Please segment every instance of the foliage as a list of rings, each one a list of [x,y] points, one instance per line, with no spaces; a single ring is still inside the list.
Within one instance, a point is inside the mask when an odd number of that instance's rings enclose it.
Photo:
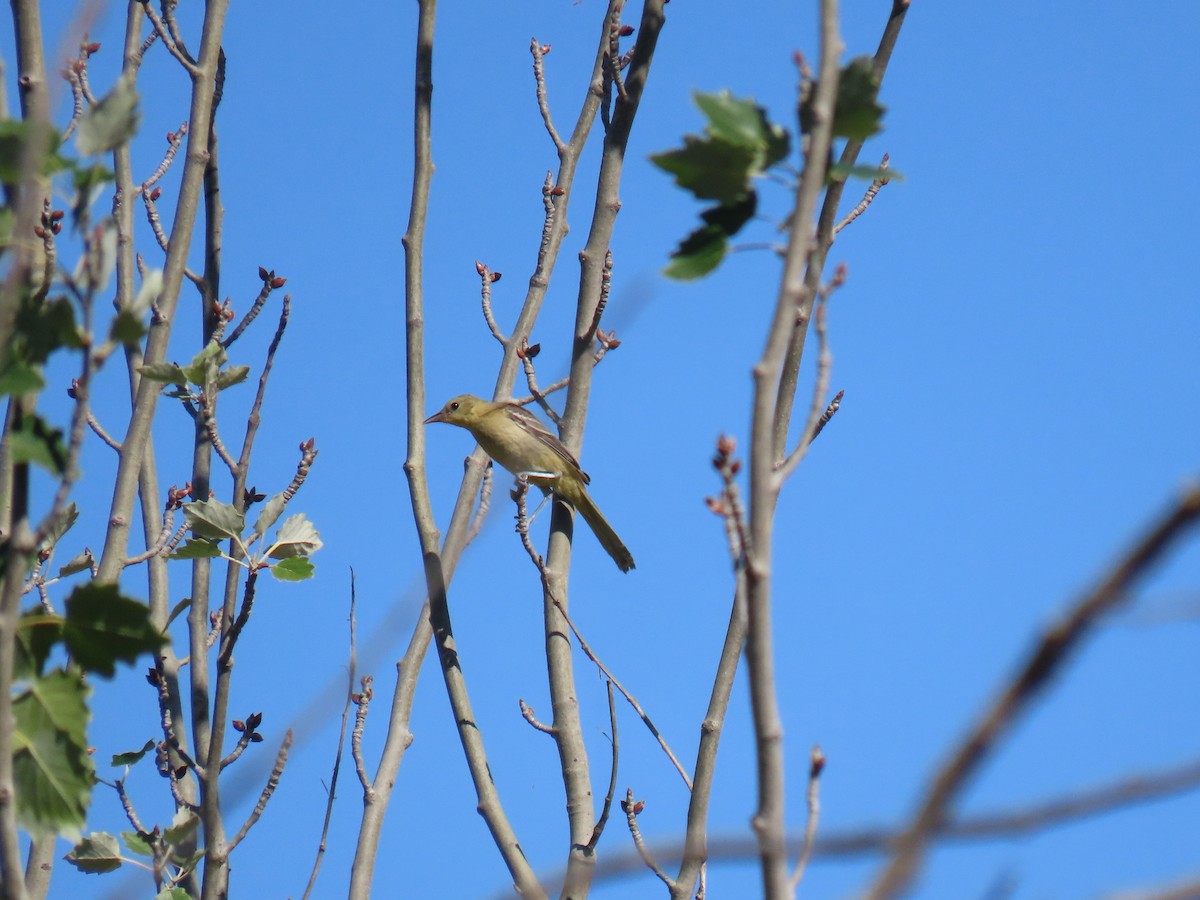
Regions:
[[[681,280],[697,279],[715,270],[730,250],[730,241],[759,211],[759,195],[756,183],[769,175],[786,175],[786,161],[794,142],[785,127],[771,121],[766,110],[749,98],[734,98],[727,90],[716,93],[695,92],[694,99],[706,119],[703,135],[685,135],[683,147],[651,155],[652,163],[674,176],[677,185],[699,199],[717,202],[699,213],[703,224],[686,236],[674,252],[663,274]],[[832,128],[835,137],[861,141],[881,130],[885,108],[876,101],[879,85],[872,57],[857,57],[841,70]],[[881,174],[877,167],[833,166],[830,173],[833,179],[857,178],[874,179]],[[812,86],[799,106],[798,123],[801,135],[808,135],[813,125]],[[899,179],[899,173],[888,171],[889,178]]]

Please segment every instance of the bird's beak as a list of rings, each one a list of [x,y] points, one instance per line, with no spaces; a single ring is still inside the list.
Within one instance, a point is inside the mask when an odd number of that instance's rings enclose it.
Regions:
[[[424,424],[427,424],[446,421],[445,415],[445,411],[442,410],[437,413],[424,420]]]

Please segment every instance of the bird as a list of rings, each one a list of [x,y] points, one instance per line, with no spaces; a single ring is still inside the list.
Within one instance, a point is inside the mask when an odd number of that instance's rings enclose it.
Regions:
[[[491,402],[470,394],[463,394],[450,399],[439,411],[425,420],[425,424],[441,422],[461,427],[469,431],[487,454],[513,475],[525,475],[530,482],[572,506],[583,518],[622,572],[635,568],[633,556],[591,498],[585,486],[591,481],[573,454],[528,409],[511,402]]]

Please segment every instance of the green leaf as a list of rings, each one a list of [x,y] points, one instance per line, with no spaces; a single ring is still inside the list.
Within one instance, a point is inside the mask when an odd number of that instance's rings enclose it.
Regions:
[[[188,539],[181,548],[168,555],[168,559],[188,559],[217,558],[221,556],[221,548],[211,540]]]
[[[172,845],[178,845],[188,838],[196,829],[200,821],[199,817],[194,813],[184,808],[176,811],[171,825],[162,832],[163,840]]]
[[[872,181],[879,179],[886,179],[890,181],[902,181],[906,179],[903,173],[894,169],[870,165],[857,165],[851,166],[835,164],[829,168],[829,178],[833,180],[840,180],[850,178],[855,178]]]
[[[755,168],[760,171],[768,168],[786,157],[790,148],[790,136],[786,130],[768,119],[765,108],[758,105],[750,98],[740,99],[734,97],[727,90],[716,93],[695,92],[694,97],[695,102],[708,119],[706,130],[712,137],[755,150],[759,157]]]
[[[832,126],[834,136],[858,140],[864,140],[882,129],[881,121],[886,109],[876,101],[880,83],[874,72],[874,59],[869,56],[861,56],[853,59],[841,70]],[[800,114],[801,130],[805,133],[812,131],[813,117],[810,101],[801,104]]]
[[[0,182],[12,185],[20,183],[25,177],[24,171],[26,147],[35,130],[42,135],[43,151],[40,175],[49,176],[67,167],[71,164],[56,152],[61,143],[59,135],[51,128],[13,119],[0,120]]]
[[[56,643],[61,639],[62,629],[62,621],[60,617],[44,613],[39,607],[25,613],[18,621],[16,636],[16,658],[14,666],[14,675],[18,678],[31,678],[40,676],[51,651]]]
[[[135,346],[147,332],[147,330],[140,317],[127,310],[122,310],[114,317],[110,326],[109,339],[126,346]]]
[[[157,894],[152,900],[192,900],[186,889],[178,886],[174,886],[164,889]],[[190,862],[184,873],[189,872],[204,855],[204,851],[200,850],[196,859]]]
[[[19,395],[35,393],[45,387],[45,382],[38,370],[20,359],[10,359],[8,367],[0,377],[0,396],[9,395]]]
[[[137,370],[143,377],[155,382],[174,384],[185,388],[188,382],[185,371],[178,365],[171,363],[158,363],[139,366]]]
[[[58,574],[60,578],[75,574],[82,571],[90,570],[95,563],[95,559],[90,549],[86,548],[60,568]]]
[[[271,566],[270,571],[277,580],[290,582],[305,580],[313,576],[315,568],[310,561],[302,557],[292,557],[280,561]]]
[[[700,214],[705,225],[689,234],[671,256],[672,261],[663,272],[666,276],[680,280],[690,280],[706,275],[718,266],[728,251],[728,241],[756,214],[757,196],[752,193],[739,204],[710,207]]]
[[[704,226],[690,233],[671,255],[671,261],[662,272],[665,276],[678,280],[693,280],[708,274],[717,268],[726,255],[728,248],[728,237],[721,229],[710,226]]]
[[[755,148],[731,143],[725,140],[686,135],[682,149],[651,155],[650,160],[660,168],[674,175],[676,183],[699,199],[708,199],[730,204],[737,202],[747,193],[750,176],[756,161]]]
[[[882,129],[881,119],[886,109],[876,101],[880,84],[875,72],[875,63],[871,56],[860,56],[850,61],[842,71],[839,81],[837,104],[834,117],[834,135],[863,140]]]
[[[163,269],[147,269],[143,275],[139,290],[128,310],[140,319],[150,308],[161,292],[163,283]]]
[[[289,517],[280,528],[272,545],[266,555],[276,559],[310,556],[323,546],[319,533],[303,513],[298,513]]]
[[[18,819],[27,830],[37,835],[76,830],[83,826],[94,780],[92,762],[86,748],[85,732],[89,716],[86,705],[87,687],[79,676],[59,669],[29,682],[29,687],[14,699],[13,771],[16,790]]]
[[[85,112],[80,121],[76,139],[77,150],[83,157],[104,154],[129,141],[136,131],[140,117],[138,109],[138,96],[132,77],[123,76],[116,84],[113,89]]]
[[[72,220],[76,229],[80,229],[86,220],[89,208],[107,184],[115,180],[115,174],[99,162],[88,166],[78,165],[73,168],[73,180],[75,195],[72,207]]]
[[[149,607],[133,599],[120,595],[115,585],[88,584],[77,587],[67,599],[64,639],[74,661],[88,671],[111,678],[115,673],[115,662],[133,663],[141,654],[157,652],[164,642],[163,634],[149,621]]]
[[[189,855],[171,854],[171,861],[178,867],[180,876],[190,873],[205,856],[205,848],[199,848]],[[166,897],[170,900],[192,900],[186,892],[180,893],[183,889],[176,887],[169,891],[165,891],[156,896],[156,900]]]
[[[219,391],[245,381],[250,371],[250,366],[240,365],[238,366],[232,366],[218,373],[215,384]]]
[[[82,872],[90,874],[100,874],[115,871],[123,864],[117,839],[108,833],[97,832],[81,841],[63,858]]]
[[[175,605],[168,617],[165,628],[168,628],[175,620],[179,615],[190,608],[192,604],[192,598],[184,598]]]
[[[245,528],[244,515],[231,505],[215,500],[195,501],[182,505],[187,526],[197,538],[220,539],[239,537]]]
[[[139,750],[131,751],[112,755],[111,766],[116,767],[131,766],[139,761],[151,750],[155,748],[155,741],[152,739],[146,742]]]
[[[44,363],[54,351],[64,347],[79,349],[84,344],[75,322],[74,309],[69,300],[61,296],[39,301],[34,295],[23,296],[18,308],[12,342],[13,355],[30,365]]]
[[[254,534],[264,535],[274,524],[285,508],[288,500],[283,493],[277,493],[266,501],[253,527]]]
[[[215,340],[209,342],[193,359],[191,363],[184,371],[188,382],[202,387],[206,385],[209,379],[210,375],[214,377],[220,366],[226,361],[227,357],[224,348]]]
[[[151,857],[155,856],[155,849],[153,843],[154,839],[152,835],[130,830],[120,832],[122,841],[131,853],[138,856]]]
[[[0,207],[0,252],[13,244],[13,232],[15,224],[15,211],[9,206]],[[4,124],[8,123],[0,123],[0,128]]]
[[[20,424],[12,429],[8,435],[11,458],[14,462],[26,462],[41,466],[57,477],[64,473],[67,461],[67,451],[64,443],[62,430],[51,426],[37,414],[33,413],[25,415]]]

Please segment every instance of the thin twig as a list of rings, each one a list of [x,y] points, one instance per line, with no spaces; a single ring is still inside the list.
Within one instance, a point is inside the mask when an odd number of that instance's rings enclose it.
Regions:
[[[554,732],[553,726],[546,725],[536,718],[535,711],[532,707],[525,703],[524,699],[519,699],[519,708],[524,719],[536,730],[549,735],[553,736]]]
[[[516,477],[516,483],[512,495],[517,508],[515,529],[519,536],[522,544],[531,560],[545,579],[545,566],[543,558],[534,547],[529,535],[529,521],[527,510],[528,478],[525,473],[519,473]]]
[[[231,333],[221,342],[223,347],[227,348],[234,343],[258,316],[274,289],[281,287],[285,279],[276,275],[273,270],[260,269],[259,273],[263,283],[258,294],[255,298],[246,314]],[[281,322],[277,335],[286,326],[286,322]],[[290,303],[290,297],[285,297],[285,303]]]
[[[220,437],[215,414],[215,392],[211,395],[202,390],[198,395],[197,400],[201,421],[204,427],[210,443],[221,459],[226,464],[232,478],[237,479],[239,472],[238,462],[233,459],[232,455]]]
[[[814,744],[810,756],[810,765],[807,794],[807,817],[802,848],[794,871],[790,881],[790,888],[793,894],[800,884],[812,854],[820,815],[820,799],[819,794],[820,778],[825,766],[826,758],[820,747]]]
[[[249,745],[254,742],[256,737],[261,741],[261,736],[257,734],[257,728],[262,719],[262,713],[254,713],[241,722],[234,721],[234,728],[239,731],[239,737],[230,753],[220,761],[219,767],[222,771],[238,759]]]
[[[156,33],[171,54],[191,76],[196,77],[203,74],[195,61],[178,40],[178,33],[172,34],[173,28],[169,30],[163,20],[154,9],[149,0],[141,0],[146,13],[152,24]]]
[[[683,780],[689,791],[692,791],[692,780],[648,715],[637,701],[623,686],[592,650],[573,621],[568,615],[562,603],[556,598],[552,598],[553,603],[565,620],[579,643],[580,648],[599,670],[621,693],[637,713],[661,747]]]
[[[356,702],[355,725],[351,734],[351,747],[357,775],[366,795],[370,796],[374,790],[367,772],[365,760],[362,753],[362,740],[365,729],[365,723],[370,703],[373,697],[373,676],[367,675],[361,678],[361,691],[356,695],[352,695]]]
[[[128,820],[135,830],[142,833],[147,832],[142,824],[125,789],[125,784],[124,779],[118,779],[113,783],[117,793],[122,807]]]
[[[601,813],[587,847],[590,852],[594,850],[603,832],[610,814],[617,783],[619,754],[618,727],[613,683],[610,679],[607,683],[607,695],[610,717],[612,756],[612,761],[610,773],[610,783],[605,796]]]
[[[158,196],[151,189],[165,176],[183,143],[188,131],[188,123],[185,119],[176,131],[167,133],[167,148],[162,159],[159,164],[149,177],[140,184],[140,191],[149,192],[153,200],[157,200]]]
[[[607,305],[611,289],[611,284],[613,265],[613,258],[611,249],[606,251],[602,270],[599,297],[595,309],[589,334],[589,339],[598,332],[599,324]],[[601,345],[605,346],[603,340]]]
[[[846,270],[844,265],[839,267],[832,281],[818,292],[814,317],[818,341],[818,356],[817,375],[810,404],[810,409],[803,431],[795,449],[779,466],[776,477],[779,487],[804,459],[816,436],[836,411],[837,407],[832,402],[827,405],[825,398],[828,393],[832,368],[832,355],[829,349],[827,319],[827,304],[831,293],[845,283]]]
[[[627,824],[636,849],[643,862],[672,890],[675,886],[674,881],[666,874],[658,864],[646,844],[637,822],[637,816],[644,807],[644,801],[634,801],[632,789],[627,789],[626,797],[621,804],[622,809],[626,814]]]
[[[93,412],[89,410],[87,416],[87,424],[92,430],[104,443],[120,454],[121,448],[121,444],[111,437],[100,424]]]
[[[882,187],[890,182],[890,178],[885,173],[874,179],[866,191],[863,198],[834,229],[835,235],[847,226],[863,213],[873,201]],[[889,155],[885,152],[879,166],[879,170],[887,170],[889,163]]]
[[[491,302],[491,285],[500,279],[501,273],[493,272],[482,262],[476,260],[475,267],[481,279],[481,294],[482,312],[489,330],[493,336],[502,346],[506,344],[508,339],[500,329],[494,317]]]
[[[479,488],[479,499],[467,533],[466,542],[470,543],[480,532],[490,508],[490,499],[494,482],[493,475],[494,468],[488,464],[483,473]]]
[[[557,427],[562,419],[546,399],[546,392],[541,391],[538,386],[535,367],[533,361],[540,351],[540,345],[535,344],[531,346],[525,345],[518,348],[518,356],[521,361],[527,384],[531,392],[532,399],[536,400],[546,415]]]
[[[550,51],[550,44],[543,46],[538,43],[537,38],[532,38],[530,48],[533,58],[533,70],[535,77],[537,103],[543,122],[556,149],[561,154],[567,147],[558,134],[553,124],[549,107],[545,82],[544,65],[544,55]]]

